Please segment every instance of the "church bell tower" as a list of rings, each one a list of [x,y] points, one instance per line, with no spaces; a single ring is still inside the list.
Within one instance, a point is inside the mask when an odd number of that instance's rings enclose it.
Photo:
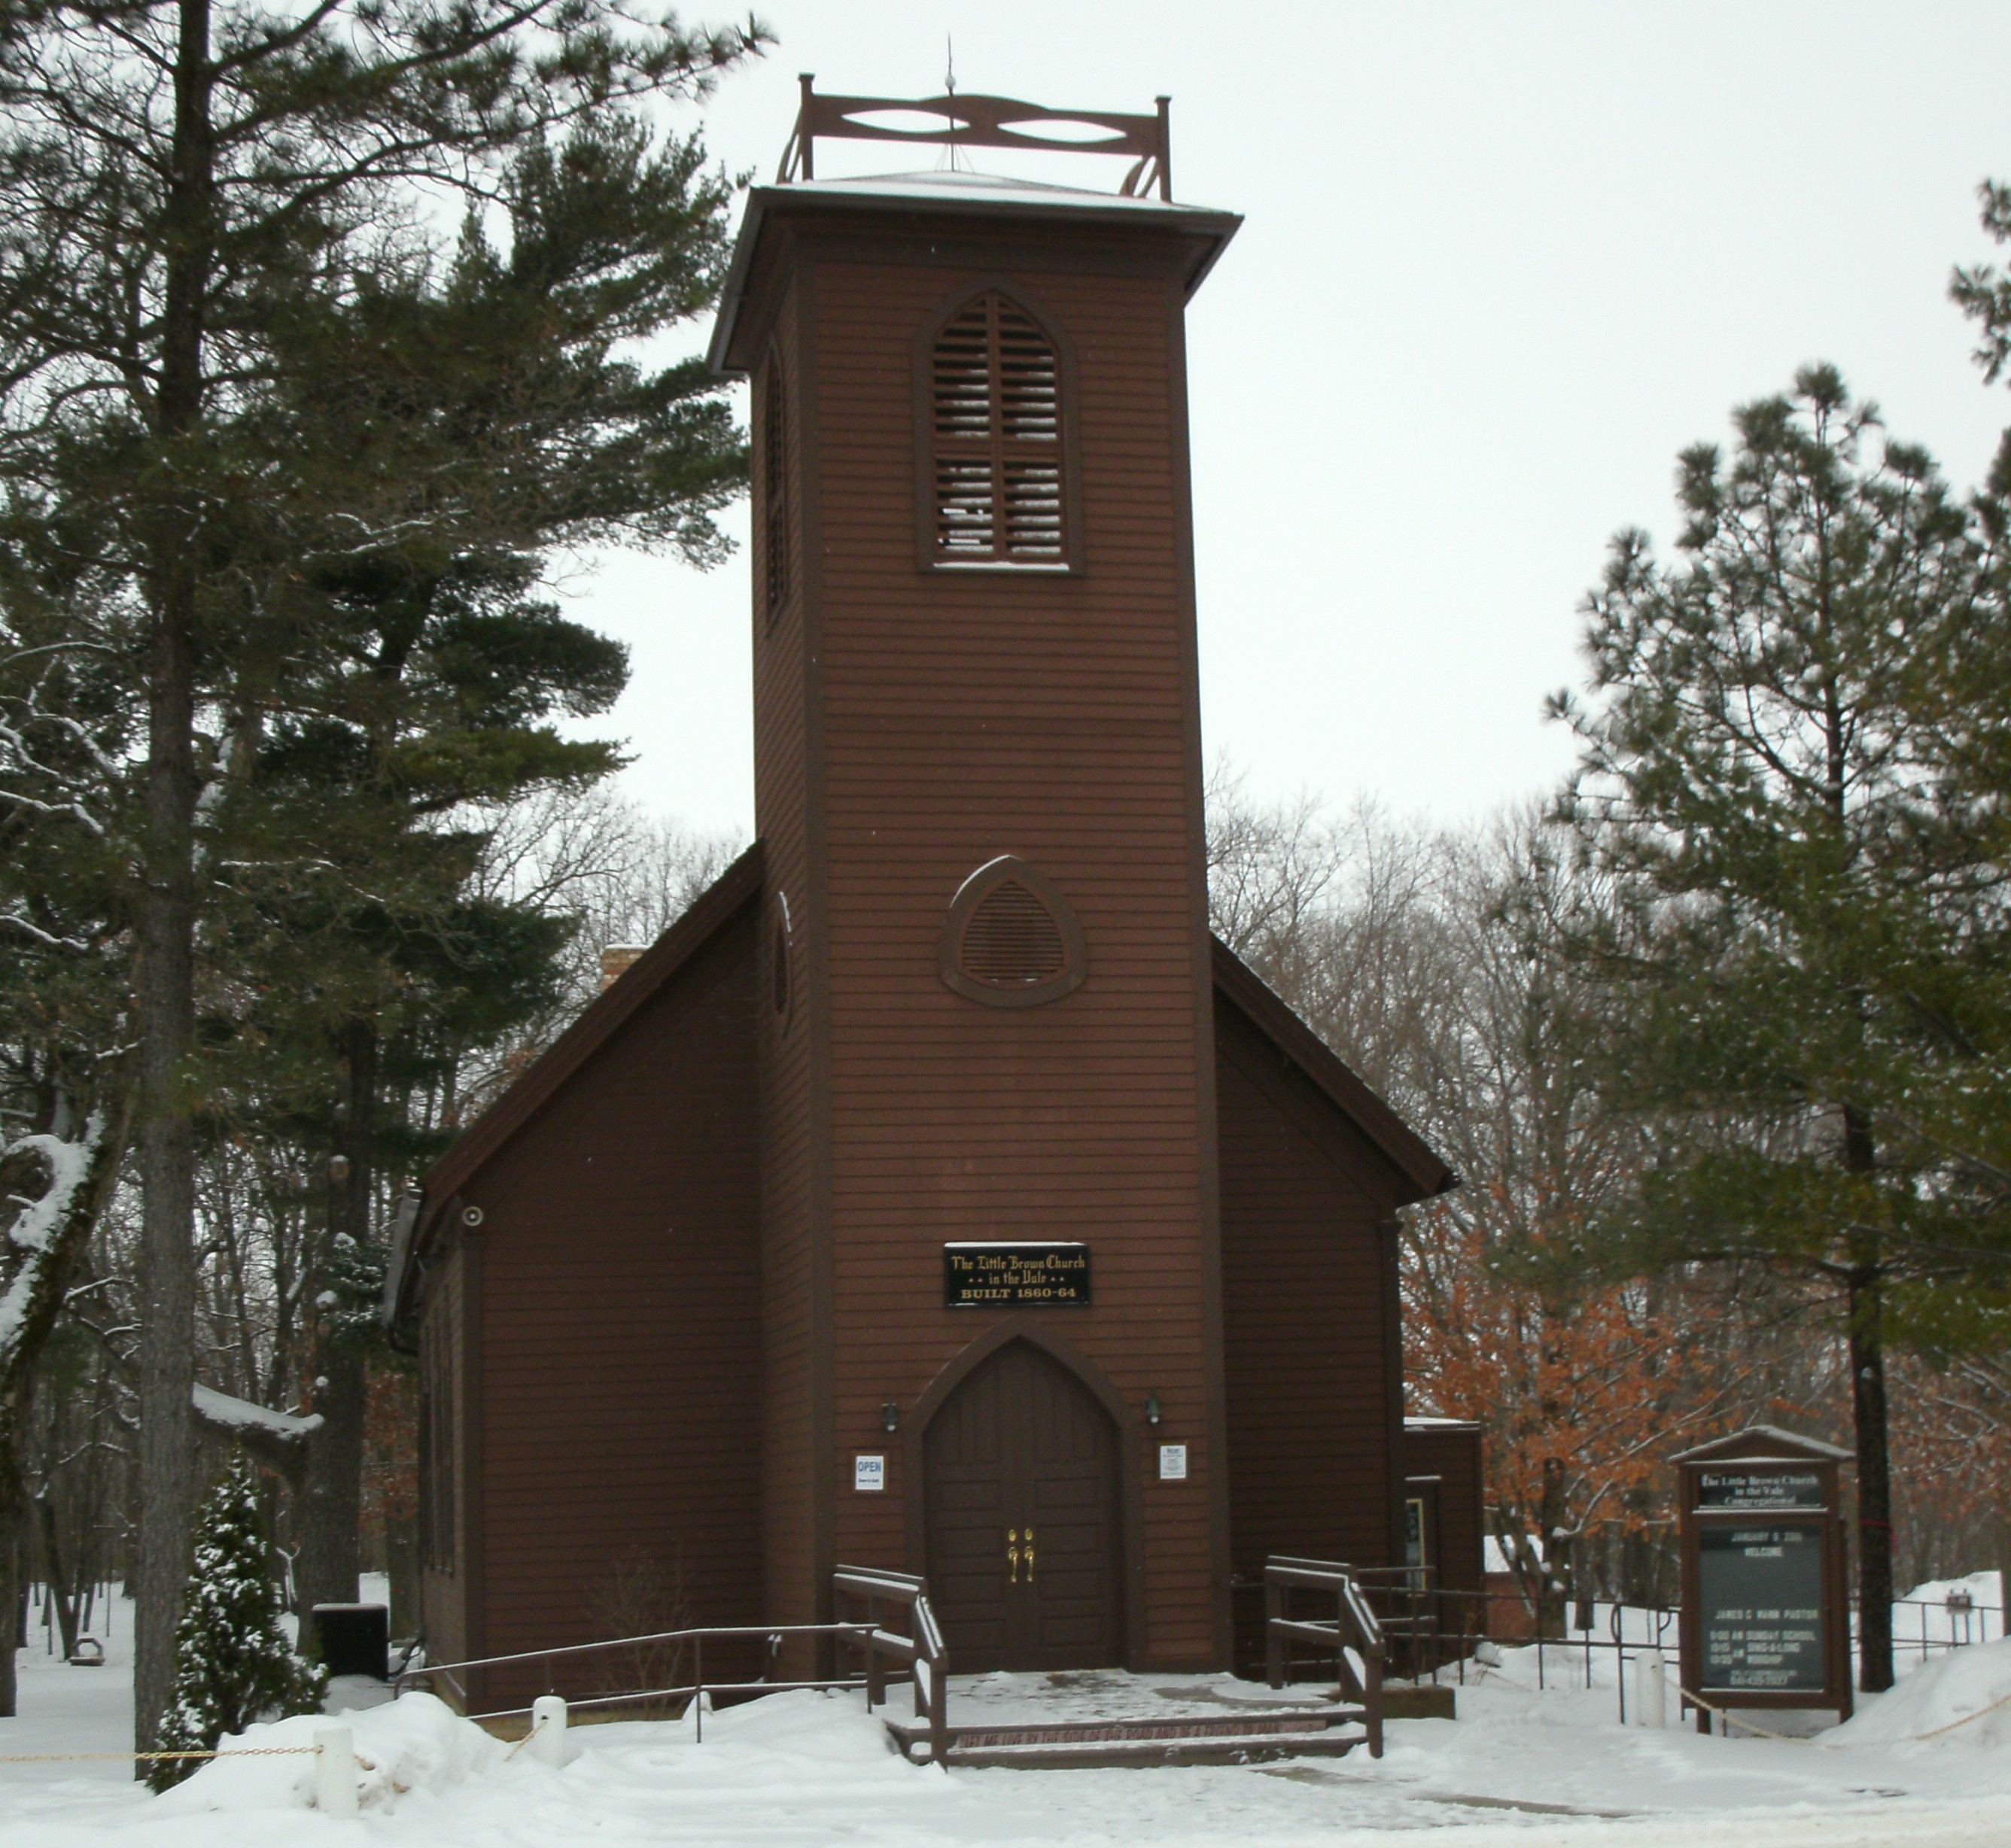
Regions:
[[[1058,114],[989,97],[912,102],[815,94],[810,80],[780,178],[751,194],[710,354],[715,368],[752,380],[756,826],[764,848],[760,933],[764,1612],[777,1622],[820,1615],[834,1565],[858,1561],[927,1573],[959,1667],[1222,1667],[1229,1659],[1229,1549],[1212,1003],[1207,922],[1183,311],[1240,221],[1173,201],[1166,115]],[[972,172],[984,150],[1047,145],[1126,157],[1122,190],[1073,190]],[[838,138],[927,143],[932,170],[864,179],[820,176],[819,146]],[[896,108],[943,119],[920,135],[873,119]]]

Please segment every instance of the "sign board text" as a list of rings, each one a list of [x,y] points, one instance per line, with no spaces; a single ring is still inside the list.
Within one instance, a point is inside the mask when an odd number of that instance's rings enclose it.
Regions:
[[[972,1307],[1086,1306],[1091,1300],[1090,1248],[1084,1243],[962,1242],[944,1246],[945,1304],[951,1308]]]

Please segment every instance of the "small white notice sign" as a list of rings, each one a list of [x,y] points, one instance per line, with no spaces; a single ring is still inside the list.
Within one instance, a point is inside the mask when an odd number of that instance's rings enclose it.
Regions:
[[[884,1491],[885,1484],[885,1456],[876,1454],[857,1454],[855,1457],[855,1491],[863,1492],[877,1492]]]
[[[1161,1480],[1185,1480],[1188,1474],[1188,1448],[1184,1443],[1159,1445],[1159,1477]]]

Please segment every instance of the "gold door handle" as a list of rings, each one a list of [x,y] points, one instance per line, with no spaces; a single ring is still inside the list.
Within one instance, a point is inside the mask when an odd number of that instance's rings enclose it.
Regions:
[[[1030,1526],[1025,1532],[1026,1544],[1024,1555],[1027,1569],[1027,1583],[1031,1583],[1034,1580],[1035,1558],[1034,1530]]]
[[[1009,1582],[1016,1584],[1018,1581],[1020,1551],[1017,1543],[1019,1531],[1016,1529],[1009,1529],[1007,1535],[1007,1555],[1010,1572]]]

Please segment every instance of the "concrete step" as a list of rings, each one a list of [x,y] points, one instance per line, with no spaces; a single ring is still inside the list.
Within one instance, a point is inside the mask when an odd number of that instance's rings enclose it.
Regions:
[[[1250,1763],[1292,1756],[1340,1756],[1362,1742],[1358,1710],[1340,1708],[1313,1715],[1300,1709],[1249,1712],[1231,1718],[1201,1717],[1009,1725],[953,1725],[949,1730],[945,1761],[952,1766],[1046,1768]],[[888,1720],[888,1734],[903,1755],[918,1764],[928,1759],[930,1735],[926,1724]]]

